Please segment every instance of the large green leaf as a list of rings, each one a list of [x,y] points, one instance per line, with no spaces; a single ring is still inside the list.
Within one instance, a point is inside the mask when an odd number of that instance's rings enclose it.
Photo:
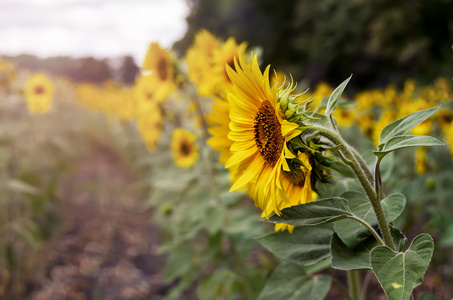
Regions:
[[[335,230],[338,235],[348,247],[354,248],[361,243],[361,239],[367,237],[370,233],[368,229],[363,225],[355,220],[349,219],[344,219],[334,223]],[[369,224],[373,226],[377,224],[377,220],[370,202],[363,193],[356,191],[347,191],[340,196],[347,199],[349,208],[353,215]],[[393,194],[381,201],[381,202],[387,221],[390,222],[394,221],[401,213],[406,205],[406,200],[403,194]]]
[[[375,238],[374,236],[370,234],[358,244],[354,247],[347,246],[339,237],[335,232],[332,236],[331,245],[331,264],[333,268],[341,270],[371,269],[370,258],[370,253],[373,248],[380,246],[379,242]],[[406,240],[405,236],[396,228],[391,227],[391,234],[395,244],[396,244],[398,250],[402,249]]]
[[[434,243],[430,235],[423,233],[416,237],[412,242],[408,249],[404,252],[396,252],[385,246],[380,246],[373,249],[370,254],[370,260],[372,269],[379,281],[389,300],[402,300],[410,298],[413,289],[421,283],[432,256],[434,248]]]
[[[334,90],[329,99],[326,106],[326,115],[328,116],[332,114],[335,110],[337,106],[338,100],[342,94],[346,86],[350,80],[352,76],[352,75],[343,82]]]
[[[379,151],[373,151],[374,154],[379,157],[383,157],[387,154],[393,151],[408,147],[427,146],[434,146],[445,145],[445,144],[433,137],[429,136],[400,135],[399,136],[395,136],[388,140]]]
[[[346,199],[339,197],[335,197],[331,198],[328,198],[306,204],[302,204],[286,208],[281,211],[282,215],[279,217],[278,215],[274,215],[269,218],[269,221],[276,223],[285,223],[296,226],[313,226],[336,221],[352,215],[348,208],[348,204]]]
[[[404,135],[431,116],[437,111],[440,106],[434,108],[418,111],[414,113],[408,115],[391,123],[384,127],[380,134],[380,140],[379,144],[381,145],[387,142],[392,138],[396,136]]]
[[[288,231],[280,231],[268,234],[256,239],[266,248],[281,259],[288,260],[301,265],[311,265],[330,256],[330,242],[333,231],[333,226],[330,224],[323,224],[318,226],[308,227],[296,227],[291,235]]]
[[[261,300],[295,300],[299,299],[310,300],[322,300],[327,294],[331,285],[331,278],[324,275],[320,275],[310,276],[306,274],[304,268],[290,263],[284,263],[277,267],[267,281],[265,286],[258,299]]]

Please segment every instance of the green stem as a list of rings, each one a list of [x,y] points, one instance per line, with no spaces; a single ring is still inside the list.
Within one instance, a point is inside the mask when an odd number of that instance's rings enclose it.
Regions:
[[[356,300],[363,300],[362,295],[361,288],[361,284],[358,270],[349,270],[351,271],[347,271],[347,277],[349,289],[349,292],[351,299]]]
[[[396,250],[390,233],[390,229],[386,220],[380,201],[377,197],[376,191],[374,189],[373,185],[367,177],[366,173],[370,172],[365,172],[362,168],[351,150],[351,147],[338,135],[327,128],[315,125],[312,125],[311,128],[307,129],[304,135],[308,134],[310,136],[319,135],[324,137],[337,146],[342,146],[338,151],[341,153],[340,158],[342,158],[346,164],[348,164],[354,172],[369,200],[373,208],[386,246],[390,247],[392,250]]]
[[[366,222],[362,219],[355,217],[349,217],[347,218],[352,219],[360,223],[366,227],[372,234],[381,245],[385,245],[385,243],[379,235],[374,229],[372,226],[371,226]]]
[[[380,157],[378,157],[376,161],[375,168],[375,173],[374,178],[375,184],[374,182],[376,194],[379,201],[381,200],[381,195],[380,190],[381,192],[380,172],[380,167],[379,169],[380,162],[382,158]]]

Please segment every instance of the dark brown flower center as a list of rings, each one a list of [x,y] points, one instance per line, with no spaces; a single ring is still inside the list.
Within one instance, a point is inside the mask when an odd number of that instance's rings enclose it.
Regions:
[[[168,64],[166,60],[167,59],[161,58],[158,64],[158,68],[157,69],[159,78],[163,81],[167,80],[168,74]]]
[[[188,156],[191,152],[191,147],[188,143],[187,141],[183,141],[180,146],[180,154],[181,152],[184,156]]]
[[[256,144],[262,156],[269,165],[273,167],[277,162],[283,150],[284,140],[281,129],[281,124],[276,114],[275,110],[269,101],[265,99],[262,103],[254,120],[254,135]]]
[[[45,90],[43,86],[39,85],[34,88],[34,92],[37,96],[38,95],[44,94]]]

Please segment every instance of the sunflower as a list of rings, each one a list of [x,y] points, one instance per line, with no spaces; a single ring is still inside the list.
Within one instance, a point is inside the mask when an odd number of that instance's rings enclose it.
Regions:
[[[52,83],[45,74],[40,73],[31,76],[28,80],[27,84],[25,88],[24,92],[26,99],[28,108],[31,112],[38,113],[44,113],[48,111],[52,102],[55,92],[54,87]]]
[[[173,157],[176,165],[182,168],[188,167],[192,165],[197,161],[198,155],[198,150],[195,144],[195,136],[191,133],[181,128],[178,128],[173,131],[171,146],[173,153]]]
[[[313,202],[317,195],[312,189],[311,178],[312,167],[310,163],[310,157],[308,153],[299,152],[298,157],[302,163],[302,166],[300,166],[298,172],[283,172],[283,176],[281,178],[282,186],[287,196],[287,201],[282,198],[277,198],[277,205],[280,210],[291,206]],[[277,223],[275,226],[275,231],[288,229],[291,234],[294,230],[294,226],[283,223]],[[262,217],[266,217],[266,211],[263,211]],[[271,206],[266,210],[272,210]],[[251,192],[254,192],[252,188]]]
[[[269,65],[263,74],[258,66],[257,57],[253,56],[251,68],[245,67],[240,58],[240,64],[234,59],[234,69],[226,65],[228,75],[234,85],[234,91],[228,94],[231,121],[229,126],[231,130],[227,137],[234,142],[230,149],[233,153],[226,163],[226,168],[236,168],[236,173],[238,173],[230,190],[235,190],[243,188],[248,185],[252,191],[251,196],[254,200],[256,205],[264,211],[264,216],[268,217],[273,212],[280,214],[279,200],[288,201],[282,181],[283,171],[291,172],[286,159],[292,159],[296,157],[288,148],[286,143],[302,132],[297,129],[299,125],[286,120],[279,102],[280,90],[276,83],[271,87],[269,81]]]
[[[234,38],[230,37],[219,48],[214,51],[213,56],[213,66],[211,75],[212,77],[211,79],[215,85],[214,88],[214,92],[217,94],[221,94],[227,92],[231,89],[233,85],[228,74],[227,73],[225,67],[227,64],[233,70],[235,69],[234,58],[238,59],[241,63],[242,67],[246,67],[245,52],[247,45],[245,42],[238,44]]]
[[[189,77],[197,87],[198,93],[203,96],[209,96],[213,94],[213,89],[214,87],[211,74],[212,74],[212,69],[214,65],[213,56],[214,58],[214,52],[220,48],[220,41],[208,31],[202,28],[195,36],[193,44],[188,50],[186,56],[186,61],[188,68],[188,75]]]
[[[143,63],[143,69],[152,73],[151,74],[146,81],[155,88],[155,97],[157,101],[163,101],[174,93],[177,89],[177,85],[175,64],[169,52],[161,48],[158,43],[151,43]]]
[[[8,61],[4,60],[0,60],[0,87],[2,86],[6,86],[8,85],[16,79],[16,71],[13,65],[13,64]]]
[[[156,105],[154,108],[151,108],[139,115],[138,122],[137,121],[139,131],[142,138],[144,140],[148,150],[152,151],[156,149],[158,145],[159,140],[162,133],[163,122],[163,118],[159,109]]]
[[[149,78],[150,75],[140,75],[136,80],[133,87],[134,94],[137,104],[137,109],[139,113],[147,111],[152,108],[155,108],[157,101],[155,95],[155,88],[150,83],[152,82]]]

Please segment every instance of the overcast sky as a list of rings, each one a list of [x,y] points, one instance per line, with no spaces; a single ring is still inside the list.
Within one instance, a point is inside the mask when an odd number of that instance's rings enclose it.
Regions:
[[[42,57],[60,55],[110,57],[128,54],[133,55],[137,63],[141,63],[150,42],[157,41],[164,47],[169,48],[173,42],[181,38],[186,30],[185,18],[188,13],[188,7],[185,0],[0,0],[0,54],[16,54],[25,53],[38,55]]]

